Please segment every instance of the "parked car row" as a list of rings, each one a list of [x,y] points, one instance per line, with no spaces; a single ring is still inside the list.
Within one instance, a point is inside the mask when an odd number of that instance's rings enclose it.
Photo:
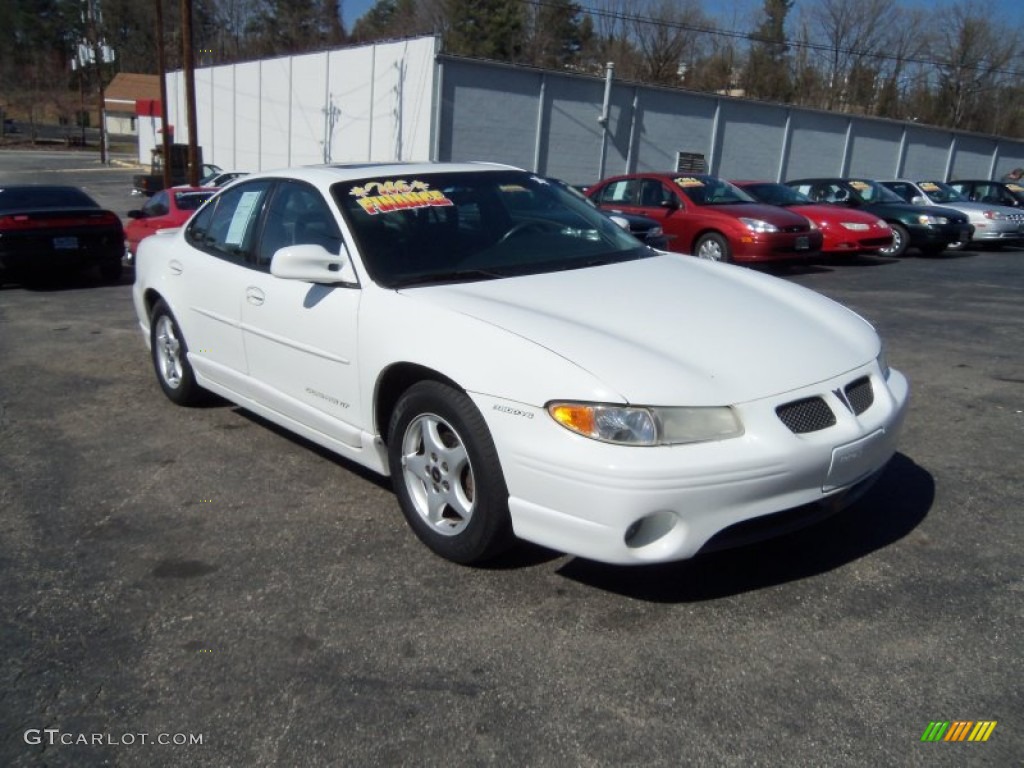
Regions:
[[[996,204],[994,199],[1007,200],[1019,189],[1024,202],[1024,188],[1015,183],[989,182],[884,181],[862,178],[825,177],[790,180],[784,184],[759,181],[727,181],[707,174],[637,173],[610,177],[586,189],[589,197],[606,212],[644,216],[656,221],[670,240],[669,249],[707,259],[753,263],[811,257],[819,255],[870,254],[901,256],[914,247],[928,256],[970,245],[1018,245],[1024,243],[1024,211]],[[959,193],[956,184],[975,193],[984,197],[984,202],[973,202]],[[999,189],[1005,196],[994,196]]]

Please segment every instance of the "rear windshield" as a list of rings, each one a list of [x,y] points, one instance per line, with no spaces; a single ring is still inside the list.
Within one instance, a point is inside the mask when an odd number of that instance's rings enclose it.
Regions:
[[[98,204],[82,191],[73,187],[41,187],[24,186],[16,187],[0,188],[0,212],[6,211],[54,208],[79,208],[84,207],[99,208]]]

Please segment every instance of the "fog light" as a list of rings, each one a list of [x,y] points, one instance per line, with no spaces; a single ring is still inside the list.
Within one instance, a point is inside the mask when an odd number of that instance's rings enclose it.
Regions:
[[[624,535],[624,541],[627,546],[633,549],[645,547],[660,540],[675,529],[680,519],[670,511],[664,510],[646,516],[630,524]]]
[[[624,540],[627,545],[631,545],[633,540],[641,528],[642,520],[636,520],[627,529],[624,536]]]

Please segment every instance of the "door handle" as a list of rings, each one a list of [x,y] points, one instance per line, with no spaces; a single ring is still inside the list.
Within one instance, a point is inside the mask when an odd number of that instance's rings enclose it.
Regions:
[[[181,262],[175,259],[176,260],[171,260],[168,264],[168,268],[172,275],[181,275],[184,270],[183,266]]]
[[[246,289],[246,299],[251,305],[260,306],[264,303],[265,295],[263,291],[256,287],[251,286]]]

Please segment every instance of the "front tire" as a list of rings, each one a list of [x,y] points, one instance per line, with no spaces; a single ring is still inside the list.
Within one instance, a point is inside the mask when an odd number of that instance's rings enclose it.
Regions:
[[[730,247],[726,238],[717,233],[709,233],[698,239],[694,248],[694,253],[698,258],[725,263],[732,262],[732,255]]]
[[[475,564],[494,557],[510,547],[514,541],[508,509],[508,495],[496,449],[482,416],[468,396],[453,387],[434,381],[422,381],[410,387],[397,403],[388,429],[388,455],[394,489],[407,522],[421,541],[441,557],[462,564]]]
[[[880,253],[885,256],[898,257],[903,256],[909,246],[909,234],[905,227],[897,223],[889,223],[893,233],[893,243],[888,247],[880,250]]]
[[[205,392],[196,382],[193,370],[188,359],[188,348],[177,322],[164,300],[159,300],[154,307],[150,318],[151,351],[154,368],[158,381],[165,395],[175,404],[186,406],[198,404],[204,399]]]

